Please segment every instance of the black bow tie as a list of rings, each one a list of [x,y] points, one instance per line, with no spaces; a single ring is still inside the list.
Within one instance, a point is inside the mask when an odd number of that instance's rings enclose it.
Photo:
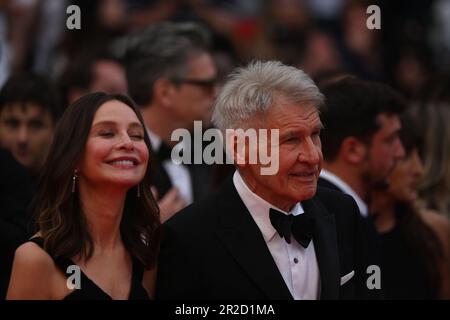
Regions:
[[[291,242],[291,233],[297,241],[299,243],[305,248],[307,248],[311,240],[313,235],[314,225],[314,217],[310,215],[305,212],[302,214],[295,216],[291,214],[287,215],[275,209],[271,208],[270,211],[270,220],[273,226],[277,231],[281,238],[284,238],[289,245]]]

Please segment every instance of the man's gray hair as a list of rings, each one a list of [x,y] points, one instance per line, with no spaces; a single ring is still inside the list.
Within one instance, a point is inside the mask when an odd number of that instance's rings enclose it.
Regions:
[[[256,115],[262,115],[281,97],[292,103],[308,103],[318,108],[323,104],[324,98],[318,88],[310,77],[300,69],[290,66],[285,65],[278,61],[254,61],[245,67],[236,69],[230,76],[217,98],[212,116],[212,121],[215,126],[223,132],[227,129],[235,129],[241,127],[246,128],[245,123]]]
[[[208,30],[198,24],[190,22],[181,23],[169,22],[160,22],[151,25],[128,36],[124,41],[126,46],[125,61],[129,91],[130,95],[138,105],[144,105],[150,103],[152,99],[152,88],[155,82],[161,78],[166,78],[170,79],[183,78],[187,72],[188,60],[191,55],[208,50],[210,39],[210,34]]]

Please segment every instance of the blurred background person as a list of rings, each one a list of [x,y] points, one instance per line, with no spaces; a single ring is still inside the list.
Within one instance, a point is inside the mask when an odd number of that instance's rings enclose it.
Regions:
[[[1,149],[0,164],[0,194],[1,204],[0,217],[1,239],[0,252],[2,264],[0,271],[0,297],[5,297],[15,249],[31,235],[34,220],[29,209],[37,178],[40,173],[53,137],[53,132],[62,110],[55,87],[46,77],[29,73],[24,73],[10,77],[0,91],[0,145]]]
[[[404,154],[404,150],[398,135],[401,127],[399,116],[406,106],[403,100],[393,89],[379,82],[365,81],[349,76],[330,75],[332,80],[323,80],[322,92],[326,99],[325,105],[321,112],[321,119],[325,128],[321,134],[324,159],[323,169],[320,174],[319,186],[334,189],[348,194],[354,198],[361,214],[364,228],[363,232],[368,244],[367,259],[370,265],[380,265],[382,256],[380,240],[375,228],[373,218],[369,213],[372,192],[376,189],[384,189],[388,185],[387,177],[396,163]],[[372,290],[373,295],[380,290]],[[381,286],[381,293],[385,289]]]
[[[450,120],[450,75],[444,75],[435,78],[428,82],[421,100],[416,105],[414,109],[414,115],[417,126],[421,136],[424,140],[423,147],[420,153],[424,168],[424,172],[419,182],[419,196],[425,207],[443,214],[450,218],[450,128],[448,124]]]
[[[15,250],[31,236],[30,215],[29,204],[31,203],[32,195],[32,183],[31,176],[26,168],[19,163],[7,149],[0,148],[0,202],[1,206],[0,215],[0,297],[2,301],[6,296]]]
[[[389,175],[389,187],[385,190],[373,190],[371,211],[374,215],[376,229],[381,235],[382,252],[381,269],[382,274],[381,283],[386,299],[450,299],[450,293],[450,223],[443,215],[431,210],[419,207],[416,202],[418,198],[417,186],[424,172],[423,166],[419,156],[419,148],[421,144],[420,134],[413,125],[413,120],[409,114],[403,114],[402,119],[402,129],[400,137],[405,149],[405,157],[397,162],[393,170]]]
[[[40,178],[34,207],[37,217],[38,234],[16,250],[7,299],[58,299],[75,300],[146,299],[153,297],[156,256],[159,246],[159,211],[150,190],[149,140],[142,117],[132,101],[125,96],[94,93],[82,97],[71,105],[64,114],[56,130],[50,152]],[[79,288],[67,286],[68,278],[73,273],[68,266],[79,266]]]
[[[328,83],[321,88],[326,98],[325,106],[321,112],[321,119],[325,127],[322,133],[322,146],[324,157],[324,163],[319,182],[322,186],[340,190],[353,196],[359,207],[362,216],[368,217],[369,212],[368,208],[372,188],[385,188],[387,176],[393,168],[396,161],[405,154],[399,138],[401,124],[398,116],[406,106],[403,100],[393,89],[381,83],[361,80],[352,76],[347,76]]]
[[[60,87],[66,107],[82,96],[88,93],[99,92],[103,92],[109,94],[127,94],[127,84],[125,68],[120,60],[107,47],[100,50],[89,51],[71,61],[60,77],[59,82]]]
[[[128,86],[130,95],[140,107],[151,140],[154,153],[155,170],[158,175],[155,180],[155,185],[158,197],[161,201],[166,195],[170,201],[162,203],[166,206],[161,208],[161,217],[168,216],[210,192],[210,168],[206,165],[198,165],[174,164],[170,156],[172,147],[179,142],[171,140],[172,131],[183,127],[193,133],[194,121],[202,121],[202,124],[209,124],[214,99],[217,93],[217,69],[208,48],[208,31],[197,24],[164,22],[153,25],[130,36],[128,40],[128,49],[126,55],[126,62]],[[191,143],[192,149],[195,143]]]
[[[52,140],[54,129],[63,109],[60,104],[58,95],[54,86],[46,77],[33,74],[20,74],[9,79],[0,91],[0,145],[10,151],[18,162],[28,169],[33,176],[36,176],[40,171],[45,160],[49,146]]]

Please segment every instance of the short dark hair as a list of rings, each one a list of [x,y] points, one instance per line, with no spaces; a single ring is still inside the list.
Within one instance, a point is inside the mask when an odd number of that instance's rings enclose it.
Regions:
[[[352,136],[357,138],[366,143],[369,144],[374,133],[379,129],[379,125],[376,120],[377,116],[381,114],[400,114],[406,107],[406,101],[395,90],[388,86],[379,82],[367,81],[352,77],[348,77],[341,80],[330,83],[320,89],[325,96],[325,103],[321,111],[321,119],[325,128],[322,133],[322,146],[324,159],[328,161],[333,161],[337,157],[341,144],[345,138]]]
[[[98,92],[85,95],[70,105],[63,115],[55,130],[54,137],[49,153],[39,179],[36,195],[34,199],[33,206],[35,213],[38,217],[37,226],[44,240],[44,248],[51,256],[56,257],[70,258],[79,254],[87,259],[93,255],[93,241],[88,231],[87,221],[84,216],[78,193],[72,193],[71,188],[72,177],[76,166],[82,155],[88,138],[94,117],[97,111],[105,102],[117,100],[129,106],[136,115],[140,123],[144,126],[143,119],[137,107],[128,97],[117,94],[108,95]],[[125,246],[130,253],[135,258],[147,269],[155,265],[159,242],[159,231],[160,223],[158,206],[150,190],[151,169],[148,164],[144,178],[140,184],[142,188],[142,197],[137,197],[137,185],[127,192],[120,229],[121,235]],[[150,150],[150,141],[147,133],[144,129],[144,141]]]
[[[24,107],[29,103],[33,103],[50,112],[50,113],[55,124],[62,114],[63,110],[58,93],[52,82],[47,77],[33,73],[22,73],[11,76],[4,85],[0,92],[0,111],[6,106],[14,104],[18,104]]]
[[[73,61],[69,62],[67,67],[60,77],[59,84],[63,97],[65,106],[69,106],[69,93],[71,89],[79,89],[83,91],[88,91],[94,80],[94,68],[96,63],[100,61],[111,61],[116,63],[122,65],[122,61],[117,57],[106,49],[103,48],[85,52],[76,57]]]
[[[193,54],[209,50],[210,35],[207,29],[197,24],[191,22],[187,23],[161,22],[152,25],[129,36],[126,40],[126,46],[125,61],[129,93],[136,103],[141,106],[152,102],[152,89],[155,82],[162,77],[171,78],[182,78],[187,71],[188,58]]]

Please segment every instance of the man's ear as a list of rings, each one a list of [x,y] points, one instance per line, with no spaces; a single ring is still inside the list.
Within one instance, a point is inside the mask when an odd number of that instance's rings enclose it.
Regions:
[[[368,146],[355,137],[348,137],[343,140],[341,145],[340,152],[340,157],[347,162],[353,164],[357,164],[361,163],[365,158],[366,160],[368,150]]]
[[[226,137],[226,146],[228,150],[227,151],[237,167],[242,168],[246,167],[247,163],[248,155],[248,146],[245,146],[245,150],[243,150],[244,146],[244,144],[240,143],[238,143],[239,139],[235,131],[231,130],[227,132]]]
[[[169,80],[165,78],[160,78],[154,83],[153,90],[153,100],[158,104],[164,107],[168,107],[170,108],[173,104],[172,102],[174,97],[175,91],[176,89],[174,84]]]

